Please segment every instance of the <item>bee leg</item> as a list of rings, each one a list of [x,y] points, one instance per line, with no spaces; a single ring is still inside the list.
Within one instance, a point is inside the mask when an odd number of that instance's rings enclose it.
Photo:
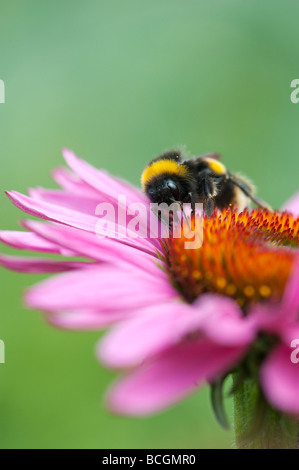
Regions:
[[[217,194],[217,190],[215,180],[211,174],[209,170],[201,172],[199,176],[198,181],[198,193],[201,200],[204,201],[204,209],[206,214],[209,219],[215,207],[215,201],[214,199]]]
[[[252,195],[250,196],[248,196],[256,205],[263,209],[267,209],[268,211],[273,212],[273,208],[267,203],[261,199],[256,197]]]
[[[210,218],[213,212],[215,207],[215,203],[213,198],[207,198],[205,202],[205,212],[208,218]]]
[[[159,222],[166,226],[170,230],[171,234],[173,230],[173,218],[171,213],[169,213],[169,217],[168,222],[167,224],[166,218],[165,218],[160,210],[158,211],[157,212],[152,209],[151,209],[155,216],[158,218]]]
[[[193,216],[195,213],[195,203],[196,201],[194,196],[192,192],[189,192],[187,197],[188,197],[189,200],[191,204],[191,215]]]

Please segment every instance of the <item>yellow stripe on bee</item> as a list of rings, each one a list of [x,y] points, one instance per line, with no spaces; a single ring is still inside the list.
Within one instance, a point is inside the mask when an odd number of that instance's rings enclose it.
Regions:
[[[141,178],[141,182],[144,189],[146,184],[146,183],[156,176],[158,176],[164,173],[169,174],[174,174],[183,177],[187,176],[188,170],[186,166],[182,164],[180,164],[174,160],[166,159],[162,159],[152,163],[147,168],[146,166]]]
[[[221,175],[226,173],[227,171],[225,166],[220,162],[219,161],[212,158],[208,158],[208,157],[203,160],[208,163],[209,169],[215,173]]]

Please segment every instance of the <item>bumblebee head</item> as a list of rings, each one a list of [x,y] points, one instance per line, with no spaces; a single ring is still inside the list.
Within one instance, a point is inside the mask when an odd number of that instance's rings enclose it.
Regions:
[[[183,186],[177,177],[173,176],[160,175],[159,177],[156,177],[149,181],[145,188],[145,191],[152,203],[165,203],[169,205],[176,201],[181,201],[185,195],[185,191]]]
[[[188,185],[188,177],[189,171],[186,165],[181,162],[181,157],[173,153],[168,153],[152,161],[145,169],[141,178],[142,187],[152,202],[156,203],[160,203],[164,202],[170,204],[175,201],[182,201],[186,194],[186,185]]]

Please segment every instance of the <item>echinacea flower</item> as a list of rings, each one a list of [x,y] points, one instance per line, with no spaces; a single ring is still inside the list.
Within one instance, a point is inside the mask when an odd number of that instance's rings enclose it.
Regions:
[[[125,376],[113,386],[108,395],[108,404],[117,412],[134,415],[153,413],[173,404],[194,391],[203,383],[216,384],[233,371],[237,378],[235,386],[243,377],[255,379],[265,398],[277,411],[299,416],[299,400],[297,394],[299,383],[299,366],[290,361],[290,339],[299,338],[299,293],[298,289],[299,275],[297,247],[299,239],[299,197],[295,196],[279,213],[260,209],[246,210],[239,214],[234,210],[215,211],[210,219],[203,217],[203,247],[194,250],[185,248],[185,235],[165,240],[152,237],[147,227],[151,214],[148,200],[137,188],[92,167],[69,151],[64,149],[64,156],[71,170],[59,169],[53,175],[61,190],[34,189],[26,196],[12,191],[7,194],[12,202],[23,211],[46,221],[23,221],[26,232],[0,231],[0,241],[19,249],[63,255],[60,261],[47,258],[0,256],[0,265],[22,272],[62,273],[30,289],[25,298],[27,306],[44,311],[47,320],[55,326],[72,329],[99,329],[110,325],[111,329],[99,346],[99,358],[110,367],[125,370]],[[125,205],[142,203],[146,209],[139,223],[143,229],[143,236],[134,235],[128,230],[131,214],[110,229],[108,238],[99,237],[97,210],[98,204],[109,202],[117,215],[119,211],[119,195],[126,195]]]
[[[120,411],[128,411],[134,415],[153,412],[171,404],[197,389],[199,384],[206,380],[212,381],[226,373],[229,367],[243,360],[245,368],[250,360],[255,373],[259,375],[263,390],[270,403],[279,410],[299,416],[299,369],[290,359],[290,340],[299,337],[299,262],[297,251],[289,246],[297,246],[299,239],[299,220],[288,213],[272,213],[255,209],[238,214],[229,210],[204,219],[204,246],[197,250],[185,250],[184,237],[163,241],[164,265],[170,279],[187,302],[167,311],[162,308],[131,319],[113,328],[101,344],[99,352],[101,358],[109,367],[132,367],[137,364],[142,364],[113,387],[110,396],[110,405]],[[267,349],[255,357],[256,348],[260,343]]]

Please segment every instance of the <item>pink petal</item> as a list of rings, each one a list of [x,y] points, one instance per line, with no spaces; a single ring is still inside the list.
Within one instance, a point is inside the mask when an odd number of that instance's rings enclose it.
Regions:
[[[90,186],[85,185],[93,191],[91,197],[88,192],[76,191],[76,190],[64,192],[55,190],[45,190],[41,188],[30,189],[29,193],[33,198],[54,204],[58,204],[73,210],[79,210],[90,215],[95,215],[95,210],[99,203],[104,202],[109,202],[113,205],[117,216],[121,203],[118,198],[122,194],[125,198],[127,204],[123,206],[123,210],[127,210],[130,203],[142,203],[147,214],[146,220],[140,222],[140,228],[149,238],[150,234],[150,224],[147,224],[147,219],[150,219],[149,199],[138,189],[125,182],[113,177],[106,172],[97,170],[82,160],[78,159],[72,152],[66,150],[65,154],[67,158],[78,170],[83,172],[87,181],[95,181],[97,190],[94,189]],[[153,236],[152,243],[157,246],[159,246]],[[128,215],[128,220],[131,218]]]
[[[292,363],[291,358],[292,349],[284,345],[278,345],[265,361],[262,366],[261,371],[261,383],[267,398],[274,407],[284,412],[292,414],[299,414],[299,363]]]
[[[88,331],[103,329],[119,321],[123,320],[124,316],[124,312],[99,312],[95,310],[75,310],[69,311],[57,312],[45,315],[48,322],[56,327],[63,329],[83,331],[83,330]],[[131,316],[131,312],[126,312],[126,318]]]
[[[151,363],[145,365],[115,384],[108,395],[108,404],[112,410],[118,413],[135,416],[151,414],[172,405],[193,392],[205,381],[213,379],[229,370],[239,360],[243,353],[242,348],[230,348],[220,347],[207,340],[199,343],[186,343],[180,344],[160,355]]]
[[[61,167],[56,169],[52,172],[52,176],[54,180],[61,188],[66,190],[74,194],[80,194],[86,196],[90,196],[95,198],[99,197],[99,193],[84,182],[78,175],[74,174],[66,168]]]
[[[20,257],[4,255],[0,255],[0,265],[8,269],[19,272],[26,273],[56,273],[73,270],[79,269],[91,266],[90,263],[77,262],[65,261],[60,261],[48,259],[33,258],[27,257]]]
[[[278,336],[284,341],[288,343],[291,332],[297,329],[299,322],[299,317],[298,313],[299,309],[299,292],[298,288],[299,282],[299,263],[296,258],[293,270],[286,285],[282,301],[279,303],[270,303],[258,304],[252,308],[249,316],[259,329]]]
[[[194,305],[200,312],[201,318],[201,330],[212,340],[218,343],[229,346],[246,345],[250,343],[255,338],[257,330],[256,322],[250,317],[244,318],[241,310],[234,300],[214,294],[207,294],[200,297],[198,301],[196,301]]]
[[[42,188],[30,188],[28,192],[31,198],[37,201],[41,201],[57,206],[83,213],[88,215],[95,216],[95,212],[97,207],[99,203],[103,202],[103,198],[98,194],[97,197],[93,196],[93,197],[75,193],[58,190],[49,190]]]
[[[291,212],[295,217],[299,216],[299,192],[298,192],[294,195],[285,203],[281,209],[282,211],[286,211]]]
[[[45,281],[32,288],[27,294],[26,298],[27,303],[30,307],[47,311],[53,311],[87,309],[95,309],[102,312],[115,311],[120,312],[140,308],[146,305],[153,305],[177,297],[177,292],[170,286],[166,280],[162,283],[161,278],[155,279],[141,273],[141,271],[133,268],[105,265],[104,264],[96,268],[91,268],[72,273],[62,275]]]
[[[93,197],[75,193],[56,190],[46,190],[42,188],[29,189],[29,194],[35,201],[41,201],[73,211],[79,211],[87,215],[94,217],[97,209],[100,203],[107,202],[107,195],[98,193],[96,197],[93,195]],[[120,207],[124,211],[125,219],[123,225],[127,224],[127,231],[129,236],[128,224],[132,216],[128,215],[128,205],[117,199],[117,194],[110,204],[112,204],[115,217],[116,231],[114,238],[120,229],[121,225],[118,228],[119,213]],[[147,202],[144,206],[145,217],[140,217],[139,228],[145,236],[150,237],[151,234],[150,229],[150,225],[147,220],[150,220],[150,210]],[[151,244],[159,247],[157,240],[152,236]],[[106,213],[106,221],[108,216]]]
[[[272,334],[280,334],[285,324],[284,316],[282,313],[280,304],[272,303],[258,304],[251,309],[249,316],[253,323],[255,323],[257,328],[262,331]]]
[[[256,335],[255,326],[248,320],[243,318],[240,310],[234,301],[218,296],[206,295],[192,306],[182,303],[176,303],[171,302],[156,307],[154,311],[150,309],[144,309],[136,316],[122,324],[120,324],[104,337],[99,346],[99,357],[108,366],[117,368],[133,366],[166,349],[179,341],[183,341],[188,335],[208,336],[211,340],[223,345],[230,346],[249,345]]]
[[[45,240],[39,236],[35,234],[29,232],[13,231],[0,231],[0,241],[7,245],[18,249],[25,250],[29,250],[38,252],[53,253],[58,254],[65,253],[66,250],[63,250],[58,246],[54,243]]]
[[[297,318],[299,320],[298,314],[299,308],[299,287],[298,289],[299,283],[299,258],[297,257],[295,261],[293,270],[289,278],[285,289],[283,298],[281,308],[283,312],[284,318],[289,320]]]
[[[295,339],[299,338],[299,321],[297,321],[297,322],[286,325],[282,328],[280,332],[281,334],[281,338],[286,345],[289,346],[291,342]]]
[[[108,333],[100,343],[98,349],[98,353],[99,359],[109,367],[114,367],[119,368],[130,367],[142,362],[149,357],[158,353],[177,342],[192,329],[190,324],[193,320],[194,310],[186,304],[180,303],[171,302],[158,305],[153,309],[152,307],[143,309],[135,316],[132,319],[118,325]]]
[[[115,178],[102,170],[97,169],[83,160],[79,158],[71,151],[67,149],[63,149],[63,155],[70,168],[83,180],[89,185],[100,193],[105,195],[105,200],[117,201],[118,195],[126,195],[128,204],[132,202],[141,202],[148,203],[148,200],[142,192],[138,189],[126,182]]]
[[[36,217],[66,225],[96,234],[96,229],[98,220],[96,216],[92,216],[56,205],[44,202],[45,201],[38,201],[16,192],[13,191],[6,194],[19,209]],[[119,239],[119,242],[133,246],[140,250],[153,254],[155,253],[155,249],[150,239],[140,238],[137,239],[129,236],[124,239]],[[113,238],[117,235],[117,231],[110,234]]]
[[[32,221],[27,221],[22,224],[42,237],[60,246],[69,248],[78,255],[97,260],[119,264],[126,262],[127,263],[138,267],[144,271],[155,276],[165,277],[165,274],[157,267],[156,263],[157,257],[144,252],[139,252],[136,256],[136,249],[132,247],[107,238],[103,239],[97,237],[93,234],[64,226],[48,224]]]

